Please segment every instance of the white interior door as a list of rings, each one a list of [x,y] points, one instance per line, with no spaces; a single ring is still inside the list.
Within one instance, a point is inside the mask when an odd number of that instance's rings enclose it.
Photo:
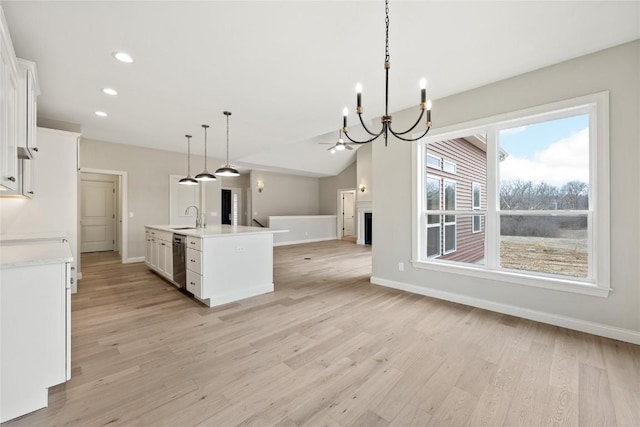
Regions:
[[[115,186],[113,182],[95,181],[88,181],[82,180],[81,185],[81,252],[113,251],[115,248],[115,237],[114,233],[115,225]]]
[[[355,196],[354,192],[351,191],[347,192],[342,192],[342,212],[343,236],[355,236]]]

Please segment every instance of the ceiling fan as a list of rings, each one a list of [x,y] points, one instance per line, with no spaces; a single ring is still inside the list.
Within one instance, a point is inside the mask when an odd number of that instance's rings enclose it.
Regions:
[[[345,142],[342,137],[342,129],[340,129],[339,132],[339,139],[334,143],[321,143],[324,144],[330,144],[333,146],[327,149],[327,150],[332,152],[338,151],[349,150],[353,150],[353,148],[349,142]]]

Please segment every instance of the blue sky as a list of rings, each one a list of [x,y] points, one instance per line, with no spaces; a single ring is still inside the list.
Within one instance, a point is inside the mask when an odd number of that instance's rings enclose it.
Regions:
[[[538,183],[544,182],[556,186],[561,186],[570,181],[580,181],[589,184],[589,131],[588,126],[589,114],[571,117],[503,130],[500,134],[500,146],[508,153],[508,157],[499,164],[500,181],[508,181],[516,179]]]
[[[531,125],[504,130],[500,132],[500,146],[511,155],[521,158],[533,158],[535,153],[545,150],[553,143],[571,136],[588,127],[589,115],[583,115],[539,123]]]

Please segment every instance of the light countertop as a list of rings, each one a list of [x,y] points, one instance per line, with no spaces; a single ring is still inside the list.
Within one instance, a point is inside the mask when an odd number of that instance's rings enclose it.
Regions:
[[[25,244],[0,245],[0,268],[3,269],[39,265],[69,262],[73,261],[73,258],[70,246],[68,242],[50,242],[36,243],[32,242]]]
[[[173,225],[147,225],[146,227],[154,229],[173,233],[202,238],[228,237],[236,235],[268,234],[289,232],[289,230],[276,229],[259,227],[247,226],[217,225],[213,225],[198,229],[194,228],[181,229],[185,226]]]

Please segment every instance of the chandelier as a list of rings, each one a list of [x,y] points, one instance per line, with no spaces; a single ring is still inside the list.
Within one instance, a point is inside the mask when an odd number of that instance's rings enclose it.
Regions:
[[[385,114],[381,117],[382,128],[377,134],[368,129],[362,118],[362,87],[359,83],[356,87],[357,97],[357,107],[356,111],[361,124],[364,129],[372,138],[361,141],[356,140],[349,136],[347,124],[348,109],[345,107],[343,111],[343,126],[342,130],[345,136],[352,142],[358,144],[365,144],[373,141],[384,134],[385,146],[386,146],[389,133],[401,140],[410,142],[418,140],[426,136],[431,127],[431,101],[426,101],[426,80],[421,78],[420,85],[421,91],[420,114],[417,120],[413,126],[407,130],[399,132],[394,131],[391,126],[392,118],[389,114],[388,110],[390,57],[389,50],[389,0],[385,0],[385,33],[386,37],[384,66],[385,70]],[[426,109],[426,129],[420,136],[413,138],[405,136],[416,128],[424,115]]]

